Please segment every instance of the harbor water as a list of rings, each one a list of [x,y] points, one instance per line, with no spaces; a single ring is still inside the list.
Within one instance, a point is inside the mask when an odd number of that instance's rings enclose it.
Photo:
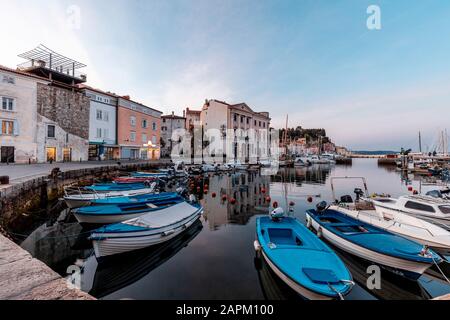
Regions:
[[[404,176],[393,167],[378,166],[376,159],[354,159],[352,165],[317,165],[305,168],[282,168],[276,176],[264,176],[257,172],[210,174],[193,178],[192,185],[205,209],[202,219],[179,236],[164,244],[133,253],[99,262],[94,256],[92,247],[88,239],[89,230],[79,225],[68,210],[63,210],[48,221],[40,221],[38,225],[21,238],[17,235],[17,242],[34,256],[65,277],[75,271],[70,280],[83,290],[100,299],[302,299],[283,283],[268,267],[264,262],[256,258],[254,246],[256,217],[267,214],[274,200],[287,211],[290,202],[295,202],[292,214],[305,224],[305,211],[321,201],[332,201],[330,178],[348,176],[367,178],[369,193],[386,193],[395,197],[408,193],[408,183],[417,190],[424,187],[420,177]],[[352,274],[357,285],[345,299],[400,299],[405,300],[428,299],[449,293],[450,287],[437,268],[433,267],[417,281],[406,280],[381,268],[380,289],[368,289],[367,284],[369,263],[349,254],[336,250]],[[362,187],[359,180],[340,180],[335,182],[336,196],[348,194],[353,196],[354,187]],[[441,269],[449,277],[450,269],[445,262]],[[232,205],[229,198],[233,198],[237,201]],[[209,192],[203,194],[205,187]],[[228,200],[222,200],[224,194]]]

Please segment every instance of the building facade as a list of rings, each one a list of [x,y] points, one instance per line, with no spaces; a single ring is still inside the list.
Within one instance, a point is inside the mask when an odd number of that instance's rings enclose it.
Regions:
[[[20,71],[48,79],[48,83],[37,83],[36,105],[37,111],[36,122],[37,162],[70,161],[84,161],[88,159],[89,118],[89,99],[79,90],[78,85],[86,81],[86,76],[77,70],[86,66],[83,64],[59,54],[44,46],[41,45],[18,56],[28,61],[17,66]]]
[[[162,142],[161,151],[161,157],[170,157],[172,151],[173,143],[172,138],[172,134],[175,130],[180,129],[186,129],[186,117],[176,116],[172,111],[172,115],[163,115],[161,118],[161,138]]]
[[[46,86],[50,82],[44,78],[32,75],[26,73],[0,66],[0,162],[5,163],[33,163],[37,161],[37,152],[38,148],[37,139],[37,90],[38,84]]]
[[[154,160],[160,158],[160,138],[161,118],[162,112],[146,106],[142,104],[132,101],[129,96],[118,97],[118,104],[117,113],[118,143],[120,147],[120,158],[125,159],[149,159]]]
[[[116,95],[86,86],[80,86],[81,90],[90,100],[89,131],[89,160],[115,160],[120,158],[120,149],[117,142],[117,108],[118,98]]]
[[[246,162],[255,162],[259,161],[268,154],[269,143],[270,123],[271,120],[268,112],[255,112],[246,103],[233,104],[229,104],[223,101],[213,100],[207,100],[202,109],[200,116],[200,122],[205,132],[211,129],[220,131],[223,137],[226,137],[228,146],[217,153],[225,153],[228,159],[240,159]],[[255,134],[256,145],[252,144],[250,138],[249,134]],[[215,150],[209,151],[216,154]],[[221,149],[219,145],[215,148]],[[232,132],[232,136],[230,138],[230,132]]]
[[[184,113],[186,119],[185,124],[186,122],[186,130],[188,130],[192,129],[195,124],[199,124],[200,122],[201,114],[201,110],[192,110],[188,108],[187,107]]]

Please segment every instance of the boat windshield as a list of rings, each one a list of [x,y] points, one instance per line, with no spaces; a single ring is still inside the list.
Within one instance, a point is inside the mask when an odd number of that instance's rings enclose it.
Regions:
[[[450,214],[450,205],[441,205],[443,206],[439,206],[440,211],[445,214]]]

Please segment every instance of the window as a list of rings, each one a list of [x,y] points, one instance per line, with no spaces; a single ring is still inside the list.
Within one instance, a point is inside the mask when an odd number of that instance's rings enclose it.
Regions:
[[[97,128],[96,131],[96,138],[101,138],[102,136],[102,129],[101,128]]]
[[[13,135],[14,131],[14,122],[12,121],[7,120],[3,120],[1,124],[1,134],[4,135]]]
[[[130,140],[131,142],[135,142],[136,140],[136,132],[132,131],[130,134]]]
[[[450,206],[446,205],[442,206],[439,206],[440,211],[445,214],[450,214]]]
[[[409,208],[410,209],[423,211],[430,212],[435,212],[434,208],[431,206],[419,203],[417,202],[409,201],[405,203],[405,208]]]
[[[109,120],[109,113],[106,111],[104,111],[104,121],[108,122]]]
[[[164,119],[163,117],[163,123],[167,122],[166,121],[165,117]]]
[[[148,126],[147,122],[147,121],[148,120],[144,119],[142,121],[142,128],[147,128],[147,124]]]
[[[97,120],[102,120],[103,116],[102,110],[97,110],[96,112],[96,116]]]
[[[250,122],[250,118],[248,116],[246,122],[248,125]]]
[[[235,113],[233,114],[234,122],[237,122],[237,114]]]
[[[2,81],[4,83],[11,84],[15,84],[15,78],[10,76],[4,75],[3,74]]]
[[[246,117],[242,116],[241,117],[241,121],[239,122],[243,123],[244,122],[244,118]]]
[[[13,111],[14,109],[14,98],[2,97],[2,110],[5,111]]]
[[[47,128],[47,137],[50,138],[55,138],[55,125],[48,125]]]
[[[146,134],[142,134],[142,142],[144,143],[148,143],[147,136]]]
[[[131,116],[130,118],[130,122],[131,126],[135,127],[136,125],[136,117],[135,116]]]
[[[263,122],[263,128],[266,128],[266,124],[267,123]]]
[[[152,130],[157,130],[157,126],[156,122],[153,122],[152,125]]]
[[[157,137],[153,135],[152,137],[152,141],[153,145],[157,145],[156,144],[157,140],[156,142],[157,138]]]

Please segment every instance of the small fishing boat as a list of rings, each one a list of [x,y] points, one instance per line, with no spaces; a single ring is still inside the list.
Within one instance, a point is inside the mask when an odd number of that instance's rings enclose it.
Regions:
[[[137,218],[128,220],[123,222],[102,227],[93,231],[90,237],[93,243],[94,251],[97,258],[101,258],[148,247],[160,243],[165,242],[175,237],[186,229],[198,219],[203,211],[202,205],[192,202],[183,201],[172,206],[142,215]]]
[[[73,213],[79,223],[94,224],[107,224],[116,223],[131,219],[136,218],[149,213],[164,209],[184,201],[184,198],[180,196],[172,197],[156,197],[152,200],[138,203],[123,203],[112,205],[90,206],[78,208],[73,210]]]
[[[431,249],[418,243],[351,217],[344,214],[336,210],[330,209],[324,201],[317,205],[317,210],[310,210],[306,211],[307,225],[317,231],[318,236],[322,237],[335,246],[347,252],[360,257],[366,260],[380,264],[395,272],[408,278],[415,279],[419,277],[432,265],[442,262],[442,258]]]
[[[349,293],[354,284],[351,275],[344,264],[333,251],[295,218],[282,216],[282,209],[277,209],[271,213],[271,217],[261,217],[257,219],[256,226],[257,239],[255,243],[255,249],[260,252],[273,271],[289,286],[305,298],[313,300],[328,300],[336,298],[342,298]]]
[[[176,192],[163,192],[159,193],[154,193],[146,194],[131,196],[116,197],[101,199],[95,199],[91,201],[91,206],[108,205],[131,204],[140,204],[150,202],[157,200],[167,200],[174,199],[179,197],[181,192],[180,193]],[[184,188],[183,191],[184,193]]]
[[[126,184],[125,185],[115,184],[121,188],[114,189],[109,186],[83,187],[68,187],[64,188],[64,196],[63,198],[69,208],[76,208],[91,205],[92,200],[110,199],[120,197],[131,197],[139,195],[148,194],[155,192],[156,183],[152,183],[151,185],[145,184],[139,184],[139,186]]]
[[[160,178],[154,177],[139,177],[125,176],[123,177],[114,178],[113,181],[118,184],[133,184],[140,183],[151,182],[156,180]]]
[[[168,178],[169,176],[168,172],[134,172],[130,174],[132,177],[147,178],[155,178],[153,179],[160,178]]]
[[[84,187],[84,189],[97,192],[105,192],[131,190],[135,190],[147,188],[149,187],[150,183],[144,182],[140,182],[124,184],[120,184],[112,182],[113,183],[99,183],[89,186]]]

